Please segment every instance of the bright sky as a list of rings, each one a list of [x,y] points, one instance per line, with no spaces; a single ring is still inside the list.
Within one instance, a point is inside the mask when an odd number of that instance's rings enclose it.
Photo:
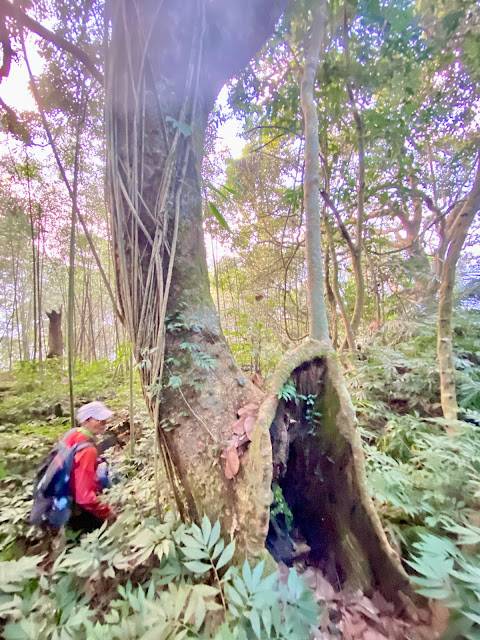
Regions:
[[[29,78],[26,66],[21,57],[19,60],[13,60],[8,78],[4,79],[0,85],[0,95],[6,104],[19,111],[36,109],[35,102],[29,89]],[[36,45],[37,38],[30,36],[27,39],[28,58],[33,74],[36,76],[40,73],[43,67],[43,60],[37,52]]]
[[[241,156],[242,151],[245,145],[245,140],[240,137],[241,129],[241,122],[232,117],[218,128],[217,135],[216,148],[228,147],[233,158],[237,158]],[[228,89],[224,86],[220,92],[217,101],[221,107],[226,106],[227,100]]]

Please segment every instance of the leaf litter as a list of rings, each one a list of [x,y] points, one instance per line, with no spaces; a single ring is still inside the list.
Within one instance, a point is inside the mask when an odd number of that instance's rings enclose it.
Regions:
[[[228,441],[227,445],[221,456],[225,459],[225,467],[224,471],[226,479],[232,479],[236,476],[240,469],[241,460],[248,448],[248,446],[253,437],[253,433],[259,409],[259,403],[249,402],[237,410],[237,420],[232,424],[231,429],[232,434]]]
[[[336,589],[325,577],[320,569],[310,566],[305,568],[295,567],[312,591],[314,599],[322,605],[323,610],[316,639],[330,640],[439,640],[447,628],[449,610],[436,600],[428,600],[428,608],[419,608],[407,597],[404,601],[404,610],[398,614],[393,604],[387,601],[380,592],[374,591],[369,598],[360,590]],[[278,568],[281,581],[287,581],[289,569],[284,563],[279,563]]]

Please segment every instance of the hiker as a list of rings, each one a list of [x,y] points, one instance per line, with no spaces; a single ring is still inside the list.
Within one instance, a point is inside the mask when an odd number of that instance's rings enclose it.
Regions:
[[[103,403],[96,401],[85,405],[78,410],[77,419],[80,426],[68,432],[41,463],[37,470],[37,480],[33,494],[33,503],[30,515],[30,524],[57,533],[66,523],[72,531],[90,532],[98,528],[106,521],[111,523],[116,520],[116,515],[111,506],[100,501],[98,495],[108,484],[108,468],[106,462],[99,462],[96,444],[96,437],[104,432],[107,419],[113,414]]]
[[[70,447],[85,442],[91,441],[92,446],[87,446],[75,454],[69,483],[74,503],[68,526],[71,530],[89,532],[100,527],[106,519],[111,523],[117,519],[112,507],[98,499],[98,495],[105,486],[106,474],[106,463],[98,464],[98,454],[95,444],[96,436],[104,434],[106,422],[113,414],[102,402],[96,401],[82,406],[77,412],[77,420],[80,427],[68,434],[65,440],[65,444]]]

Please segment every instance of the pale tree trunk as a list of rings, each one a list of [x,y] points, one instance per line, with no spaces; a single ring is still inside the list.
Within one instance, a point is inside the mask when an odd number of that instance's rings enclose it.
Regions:
[[[344,303],[340,290],[338,274],[338,261],[335,248],[334,240],[329,217],[326,214],[325,219],[325,225],[328,241],[329,251],[332,261],[332,291],[341,315],[345,331],[345,339],[350,350],[354,351],[356,347],[355,342],[355,337],[347,310]]]
[[[304,118],[305,142],[304,201],[306,216],[306,256],[308,279],[307,296],[310,324],[310,337],[314,340],[320,340],[329,341],[328,325],[324,297],[324,283],[322,265],[321,232],[319,202],[319,151],[317,106],[314,99],[315,78],[321,49],[324,44],[324,28],[327,20],[326,3],[322,0],[315,11],[310,38],[306,46],[305,67],[300,86],[301,105]]]
[[[451,322],[453,295],[456,276],[456,266],[461,254],[462,248],[472,223],[480,207],[480,157],[473,187],[467,199],[461,204],[457,205],[447,219],[446,230],[448,241],[446,252],[446,257],[441,270],[441,281],[439,294],[438,331],[437,350],[439,363],[441,402],[444,417],[448,420],[456,420],[458,415],[458,409],[455,386],[455,368],[453,353]]]
[[[35,221],[33,212],[33,208],[31,192],[31,186],[30,165],[28,159],[28,155],[26,155],[27,184],[28,196],[29,219],[30,223],[31,242],[32,252],[32,263],[33,285],[33,315],[34,321],[33,325],[34,333],[34,343],[33,360],[36,360],[37,356],[37,344],[38,346],[37,332],[38,328],[37,323],[37,297],[38,293],[37,280],[38,271],[37,270],[37,264],[38,258],[35,241]]]

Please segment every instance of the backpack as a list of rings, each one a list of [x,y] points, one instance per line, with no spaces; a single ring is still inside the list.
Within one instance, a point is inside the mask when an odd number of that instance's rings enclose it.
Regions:
[[[36,471],[36,480],[33,493],[33,503],[30,514],[29,524],[48,528],[59,529],[69,520],[72,511],[73,497],[70,490],[69,481],[75,455],[82,450],[88,447],[95,446],[92,441],[83,441],[72,446],[66,445],[65,440],[76,429],[71,429],[64,437],[40,463]]]

